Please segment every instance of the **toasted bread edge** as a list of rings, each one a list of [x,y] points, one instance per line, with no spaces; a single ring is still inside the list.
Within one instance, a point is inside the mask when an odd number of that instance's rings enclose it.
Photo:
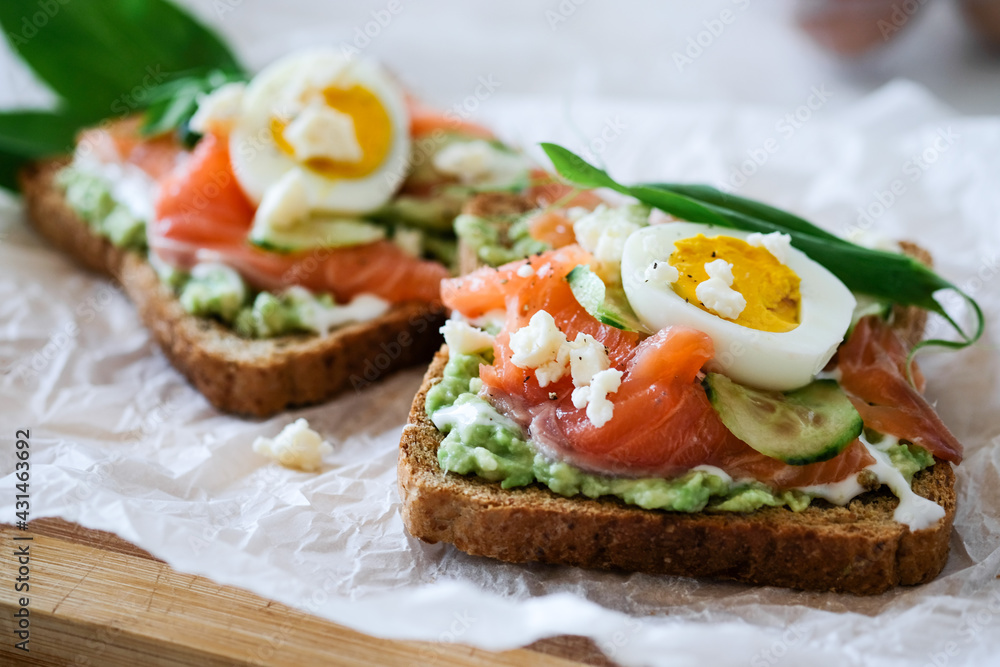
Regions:
[[[398,477],[404,524],[411,534],[429,543],[448,542],[468,553],[513,562],[537,562],[656,574],[736,580],[753,584],[875,595],[897,585],[921,584],[934,578],[945,566],[955,509],[954,474],[950,464],[942,461],[916,475],[913,490],[943,506],[947,515],[932,528],[913,532],[892,518],[898,500],[886,489],[865,493],[842,508],[819,500],[798,514],[786,508],[765,508],[749,513],[684,513],[642,509],[611,498],[562,497],[537,484],[507,491],[481,478],[442,472],[435,457],[442,437],[427,416],[424,406],[428,390],[441,379],[448,354],[445,346],[437,354],[414,401],[401,441],[398,463]]]

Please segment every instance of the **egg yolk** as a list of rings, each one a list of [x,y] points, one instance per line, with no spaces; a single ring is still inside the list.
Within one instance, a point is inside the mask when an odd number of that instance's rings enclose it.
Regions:
[[[680,276],[672,288],[680,297],[706,311],[711,312],[696,296],[697,285],[709,278],[704,267],[706,263],[722,259],[731,264],[734,279],[732,289],[742,294],[746,302],[746,307],[734,322],[746,327],[766,332],[787,332],[799,326],[800,292],[800,278],[789,268],[780,262],[765,248],[752,246],[742,239],[722,235],[710,238],[700,234],[676,242],[668,263],[678,270]]]
[[[376,170],[384,161],[391,147],[392,139],[392,124],[388,113],[377,96],[359,84],[347,88],[329,87],[322,91],[324,101],[330,108],[350,116],[353,121],[357,141],[362,151],[362,158],[355,162],[340,161],[321,157],[315,157],[302,161],[306,167],[328,178],[362,178]],[[270,128],[277,146],[284,153],[294,158],[294,149],[284,137],[284,131],[289,122],[278,118],[271,118]]]

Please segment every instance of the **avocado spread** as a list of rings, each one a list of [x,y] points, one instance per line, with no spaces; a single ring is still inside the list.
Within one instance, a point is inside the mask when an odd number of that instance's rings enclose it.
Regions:
[[[497,220],[487,220],[470,214],[463,214],[454,219],[455,231],[459,239],[475,250],[477,257],[490,266],[497,266],[549,250],[551,246],[530,236],[527,216],[506,225]]]
[[[59,171],[56,177],[56,184],[63,188],[67,204],[98,234],[110,240],[114,246],[124,248],[141,249],[146,247],[145,221],[138,218],[124,205],[115,201],[108,183],[99,176],[68,166]]]
[[[246,338],[268,338],[298,333],[325,333],[328,324],[351,321],[361,314],[358,308],[351,308],[336,304],[330,294],[315,295],[302,288],[292,288],[278,295],[264,290],[254,294],[238,274],[232,268],[216,264],[201,264],[180,278],[171,275],[172,283],[162,274],[165,281],[173,287],[183,308],[192,315],[217,319],[230,326],[239,335]]]
[[[884,450],[888,455],[891,463],[900,471],[908,483],[912,483],[913,476],[921,470],[934,464],[934,457],[929,451],[915,444],[904,443],[892,444]],[[869,432],[869,441],[874,443],[882,437],[878,433],[874,440]]]
[[[316,296],[300,293],[277,295],[266,291],[257,293],[252,304],[242,309],[234,321],[234,330],[245,337],[267,338],[295,333],[311,332],[316,333],[316,329],[309,322],[305,314],[310,306],[309,301],[315,306],[330,309],[337,307],[330,294]]]
[[[570,464],[552,460],[537,450],[519,427],[477,394],[480,387],[479,365],[492,363],[491,355],[452,355],[445,368],[443,379],[428,391],[425,407],[428,415],[445,437],[438,449],[438,461],[443,471],[474,475],[500,483],[503,488],[523,486],[536,482],[563,496],[583,495],[592,498],[612,496],[642,508],[686,512],[696,512],[706,509],[720,511],[749,512],[765,506],[787,506],[794,511],[804,510],[812,500],[809,494],[796,490],[777,492],[758,482],[732,481],[710,470],[696,468],[676,479],[611,477],[586,472]],[[919,470],[933,463],[933,456],[918,446],[901,444],[888,449],[892,462],[909,479]]]
[[[188,279],[182,286],[179,292],[179,301],[187,313],[206,317],[215,316],[227,323],[232,322],[242,308],[247,297],[247,288],[238,274],[230,268],[219,264],[202,264],[195,267]]]

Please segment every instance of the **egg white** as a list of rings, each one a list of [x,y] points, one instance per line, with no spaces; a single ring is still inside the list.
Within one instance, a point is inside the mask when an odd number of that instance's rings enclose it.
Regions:
[[[652,263],[668,260],[676,241],[701,234],[710,238],[722,235],[746,240],[750,232],[686,222],[675,222],[650,226],[631,234],[626,241],[621,265],[623,286],[632,308],[643,323],[653,330],[679,325],[697,329],[710,336],[715,346],[715,356],[708,366],[709,370],[720,372],[740,383],[762,389],[788,391],[807,385],[832,357],[850,325],[855,303],[854,295],[832,273],[797,249],[791,247],[785,264],[800,277],[800,324],[789,332],[769,332],[752,329],[721,318],[685,301],[665,282],[646,281],[645,272]]]
[[[244,93],[239,117],[230,138],[231,158],[238,181],[250,199],[259,204],[266,191],[289,171],[298,170],[304,174],[309,210],[350,214],[359,214],[378,208],[390,198],[406,175],[410,151],[409,119],[403,91],[387,72],[374,61],[347,57],[332,49],[317,49],[295,53],[275,62],[255,76]],[[272,118],[290,118],[302,109],[302,92],[310,88],[321,89],[335,84],[340,87],[363,86],[379,99],[390,119],[392,136],[389,150],[381,165],[362,178],[330,177],[305,167],[279,149],[272,136],[270,124]]]

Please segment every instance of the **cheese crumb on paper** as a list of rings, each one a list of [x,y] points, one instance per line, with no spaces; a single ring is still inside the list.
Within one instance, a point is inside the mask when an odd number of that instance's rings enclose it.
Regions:
[[[253,444],[253,451],[272,459],[285,467],[315,473],[321,469],[323,456],[333,453],[332,445],[322,440],[319,434],[310,428],[306,419],[301,418],[286,426],[275,438],[258,437]]]

